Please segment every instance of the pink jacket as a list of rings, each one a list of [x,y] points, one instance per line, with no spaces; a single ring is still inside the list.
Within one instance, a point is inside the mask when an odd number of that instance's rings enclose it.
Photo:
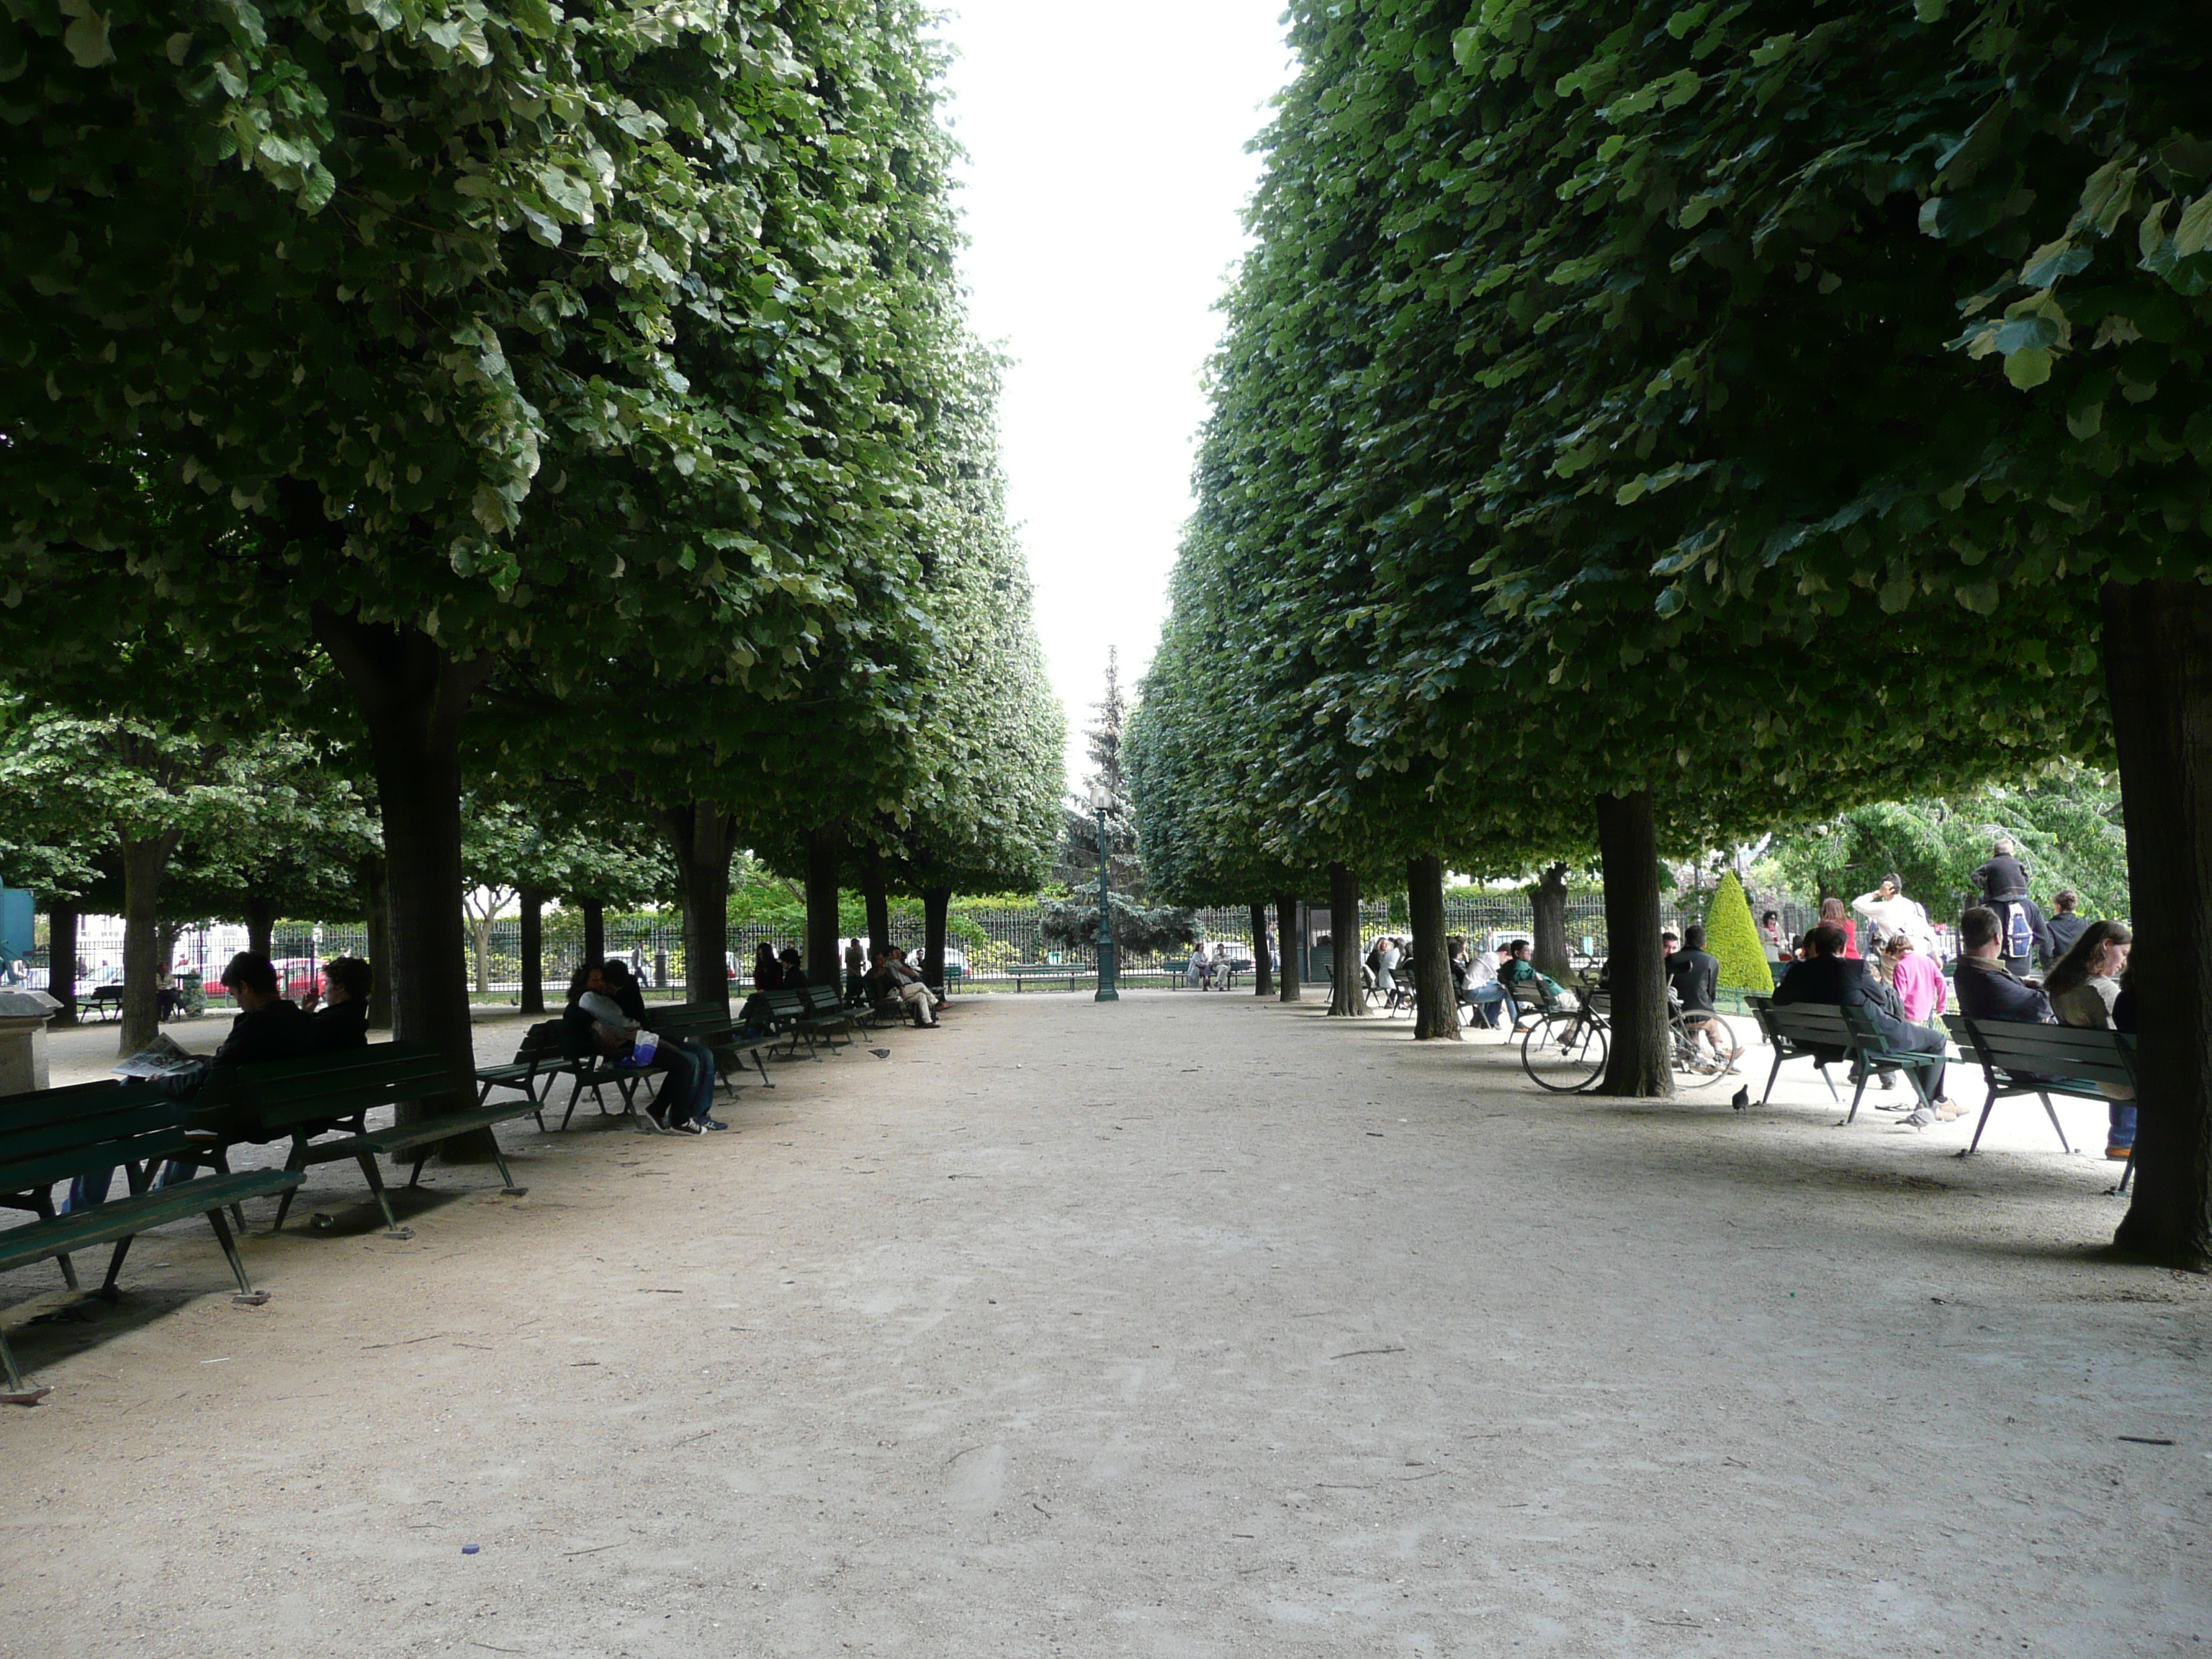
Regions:
[[[1948,988],[1942,971],[1934,958],[1916,951],[1905,956],[1895,966],[1893,982],[1907,1020],[1923,1024],[1933,1014],[1942,1014],[1948,1010]]]

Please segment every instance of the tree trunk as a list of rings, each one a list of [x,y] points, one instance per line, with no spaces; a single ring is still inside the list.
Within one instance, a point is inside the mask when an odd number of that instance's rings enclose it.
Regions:
[[[1602,866],[1610,969],[1610,1047],[1606,1070],[1595,1093],[1636,1098],[1662,1098],[1673,1094],[1666,996],[1659,937],[1661,927],[1656,831],[1651,796],[1644,790],[1628,796],[1599,795],[1596,799],[1597,830]]]
[[[49,993],[61,1006],[51,1022],[53,1027],[70,1027],[77,1024],[76,981],[79,908],[74,902],[54,901],[49,907]]]
[[[947,938],[950,888],[933,887],[921,890],[925,913],[925,933],[923,975],[927,982],[941,991],[945,986],[944,960]]]
[[[1298,933],[1297,902],[1293,893],[1281,892],[1274,896],[1277,935],[1281,959],[1279,999],[1285,1003],[1298,1003],[1301,1000],[1301,950],[1304,939]]]
[[[245,921],[248,934],[247,947],[249,952],[269,960],[274,961],[273,931],[276,908],[272,899],[250,896],[244,902]]]
[[[1444,931],[1443,865],[1440,856],[1408,859],[1407,866],[1409,913],[1413,939],[1413,969],[1417,996],[1415,1039],[1462,1040],[1457,1003],[1449,968],[1449,951]]]
[[[872,962],[873,953],[889,949],[890,945],[886,876],[881,852],[872,850],[862,864],[861,878]]]
[[[367,1024],[374,1029],[390,1030],[393,1018],[393,1001],[389,897],[384,859],[380,856],[362,860],[361,877],[366,897],[366,932],[371,972],[371,988],[368,1000]]]
[[[474,965],[475,990],[479,994],[488,994],[489,990],[489,965],[491,917],[469,915],[465,921]]]
[[[806,918],[805,965],[810,984],[842,985],[841,939],[842,932],[838,886],[844,836],[842,826],[825,825],[811,831],[807,838],[805,885]]]
[[[397,1115],[402,1124],[473,1106],[475,1066],[463,921],[459,745],[461,721],[476,688],[492,666],[488,657],[457,663],[435,639],[412,626],[368,623],[317,607],[316,633],[356,698],[371,739],[386,848],[394,1030],[398,1041],[432,1049],[445,1060],[451,1086],[446,1094],[399,1104]],[[489,1130],[444,1142],[444,1156],[483,1156],[492,1145]]]
[[[603,902],[594,899],[580,901],[584,963],[593,963],[604,962],[605,956],[605,939]]]
[[[718,806],[702,802],[665,810],[659,815],[661,827],[674,859],[683,921],[687,1001],[726,1009],[729,1002],[728,914],[731,865],[736,833],[734,818]]]
[[[2104,660],[2119,765],[2136,935],[2128,976],[2139,1026],[2138,1120],[2130,1206],[2116,1235],[2115,1244],[2130,1255],[2198,1273],[2212,1267],[2212,590],[2191,581],[2106,584],[2102,593]]]
[[[1533,913],[1532,963],[1539,970],[1564,983],[1571,983],[1574,977],[1565,927],[1567,865],[1557,861],[1544,871],[1539,883],[1528,889]]]
[[[520,920],[520,1009],[523,1013],[544,1013],[543,908],[545,896],[541,890],[525,886],[519,890]]]
[[[1368,1011],[1362,978],[1361,922],[1359,913],[1360,884],[1357,874],[1348,866],[1334,862],[1328,866],[1332,940],[1333,984],[1328,1013],[1333,1017],[1364,1017]]]
[[[1267,907],[1263,903],[1254,903],[1249,906],[1255,959],[1254,991],[1255,997],[1267,998],[1273,994],[1272,966],[1267,943]]]
[[[155,982],[161,952],[157,914],[160,888],[168,862],[181,836],[178,831],[143,837],[125,836],[122,845],[125,896],[125,923],[123,1000],[118,1033],[118,1054],[126,1057],[146,1047],[159,1032],[159,995]]]

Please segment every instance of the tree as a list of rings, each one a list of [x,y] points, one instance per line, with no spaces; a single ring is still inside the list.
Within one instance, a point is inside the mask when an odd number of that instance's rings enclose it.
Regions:
[[[915,7],[787,8],[769,29],[733,8],[565,15],[525,0],[350,12],[320,0],[293,0],[222,26],[179,12],[30,16],[9,33],[8,67],[33,101],[0,135],[8,176],[32,182],[0,210],[0,248],[33,290],[9,314],[11,351],[0,375],[0,471],[12,512],[0,592],[16,611],[16,660],[95,658],[120,617],[157,603],[195,625],[211,650],[240,635],[302,657],[319,646],[349,686],[373,754],[386,847],[400,1035],[441,1047],[460,1087],[471,1060],[460,918],[460,742],[480,688],[512,671],[565,698],[584,665],[614,660],[775,696],[835,622],[844,569],[887,536],[911,470],[899,389],[908,313],[895,299],[914,267],[885,259],[882,232],[936,189],[925,89],[935,71]],[[130,521],[132,481],[150,477],[161,512]],[[64,590],[96,604],[25,604]]]
[[[1,800],[11,837],[34,842],[83,835],[119,865],[125,927],[123,1006],[118,1026],[118,1051],[126,1055],[145,1046],[158,1031],[157,969],[163,957],[157,932],[162,889],[172,856],[188,836],[207,848],[238,843],[249,834],[258,809],[289,789],[286,778],[307,761],[309,750],[296,740],[275,737],[248,744],[138,719],[83,720],[70,714],[18,711],[0,744]]]

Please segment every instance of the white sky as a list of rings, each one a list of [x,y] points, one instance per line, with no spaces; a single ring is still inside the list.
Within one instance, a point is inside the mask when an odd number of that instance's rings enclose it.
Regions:
[[[1221,321],[1213,307],[1245,240],[1239,215],[1258,178],[1258,158],[1244,153],[1290,68],[1279,24],[1282,0],[1125,0],[1107,8],[1054,0],[957,0],[942,33],[957,47],[948,120],[969,154],[961,198],[971,243],[963,264],[975,331],[1013,356],[1001,415],[1011,504],[1036,582],[1037,621],[1054,684],[1069,714],[1069,786],[1087,770],[1079,737],[1100,695],[1108,647],[1119,647],[1126,685],[1133,684],[1156,646],[1176,545],[1190,508],[1192,444],[1206,410],[1200,380]]]

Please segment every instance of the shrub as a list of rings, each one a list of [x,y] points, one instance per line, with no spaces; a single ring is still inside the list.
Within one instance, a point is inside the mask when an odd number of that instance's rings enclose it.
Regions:
[[[1743,887],[1734,872],[1724,875],[1710,903],[1705,918],[1707,951],[1719,961],[1717,985],[1769,995],[1774,989],[1772,975]]]

